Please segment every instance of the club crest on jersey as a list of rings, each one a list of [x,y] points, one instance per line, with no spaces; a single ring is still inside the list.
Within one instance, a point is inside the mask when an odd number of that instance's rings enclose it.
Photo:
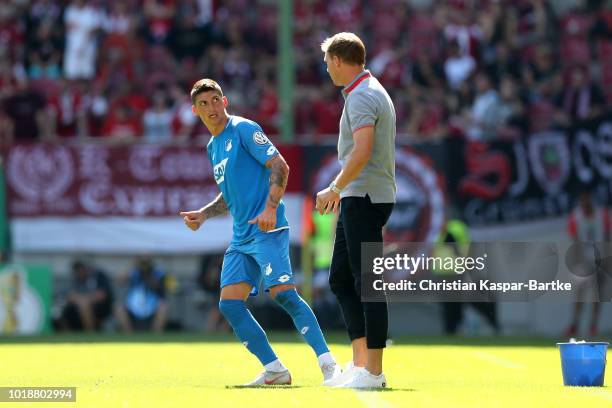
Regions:
[[[253,139],[256,144],[261,145],[265,145],[269,143],[269,139],[267,137],[263,132],[259,131],[255,131],[253,134]]]
[[[228,158],[224,158],[221,162],[214,166],[213,172],[214,174],[215,180],[217,184],[221,184],[224,180],[225,171],[226,165]]]
[[[232,143],[231,139],[229,140],[227,140],[225,144],[225,151],[228,152],[232,149]]]

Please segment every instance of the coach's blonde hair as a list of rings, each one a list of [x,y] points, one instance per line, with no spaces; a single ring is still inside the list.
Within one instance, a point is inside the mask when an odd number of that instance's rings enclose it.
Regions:
[[[329,55],[338,57],[347,64],[365,66],[366,49],[361,39],[353,33],[347,32],[341,32],[324,40],[321,45],[321,50]]]

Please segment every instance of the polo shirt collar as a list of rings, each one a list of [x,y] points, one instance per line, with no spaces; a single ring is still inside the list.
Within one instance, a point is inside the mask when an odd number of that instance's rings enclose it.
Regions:
[[[364,70],[355,76],[355,77],[348,85],[343,88],[343,95],[347,95],[364,80],[372,76],[369,70]]]

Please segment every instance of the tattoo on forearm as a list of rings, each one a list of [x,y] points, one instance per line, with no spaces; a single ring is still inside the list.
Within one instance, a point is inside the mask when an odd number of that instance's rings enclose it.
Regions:
[[[277,208],[280,203],[286,187],[288,178],[288,168],[284,161],[278,160],[273,163],[271,167],[270,182],[270,190],[268,198],[267,203],[271,208]]]
[[[204,214],[207,219],[221,215],[222,215],[228,212],[228,207],[221,194],[219,194],[215,199],[215,200],[208,204],[204,209]]]

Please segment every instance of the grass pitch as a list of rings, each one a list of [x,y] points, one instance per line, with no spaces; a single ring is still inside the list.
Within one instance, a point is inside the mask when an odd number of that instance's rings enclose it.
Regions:
[[[57,336],[38,338],[0,338],[0,386],[77,386],[77,403],[0,403],[0,407],[74,407],[99,408],[166,407],[170,408],[217,407],[401,407],[597,407],[612,406],[612,390],[609,386],[612,374],[608,373],[605,387],[579,388],[562,386],[559,354],[553,339],[506,338],[454,339],[439,337],[418,337],[398,338],[385,354],[385,371],[390,388],[383,391],[358,391],[320,387],[322,379],[312,351],[293,334],[273,333],[269,336],[276,352],[291,371],[294,386],[248,389],[235,387],[254,378],[261,370],[259,363],[231,335],[167,335],[156,337],[124,336]],[[342,362],[348,361],[351,352],[344,335],[330,335],[332,353]]]

